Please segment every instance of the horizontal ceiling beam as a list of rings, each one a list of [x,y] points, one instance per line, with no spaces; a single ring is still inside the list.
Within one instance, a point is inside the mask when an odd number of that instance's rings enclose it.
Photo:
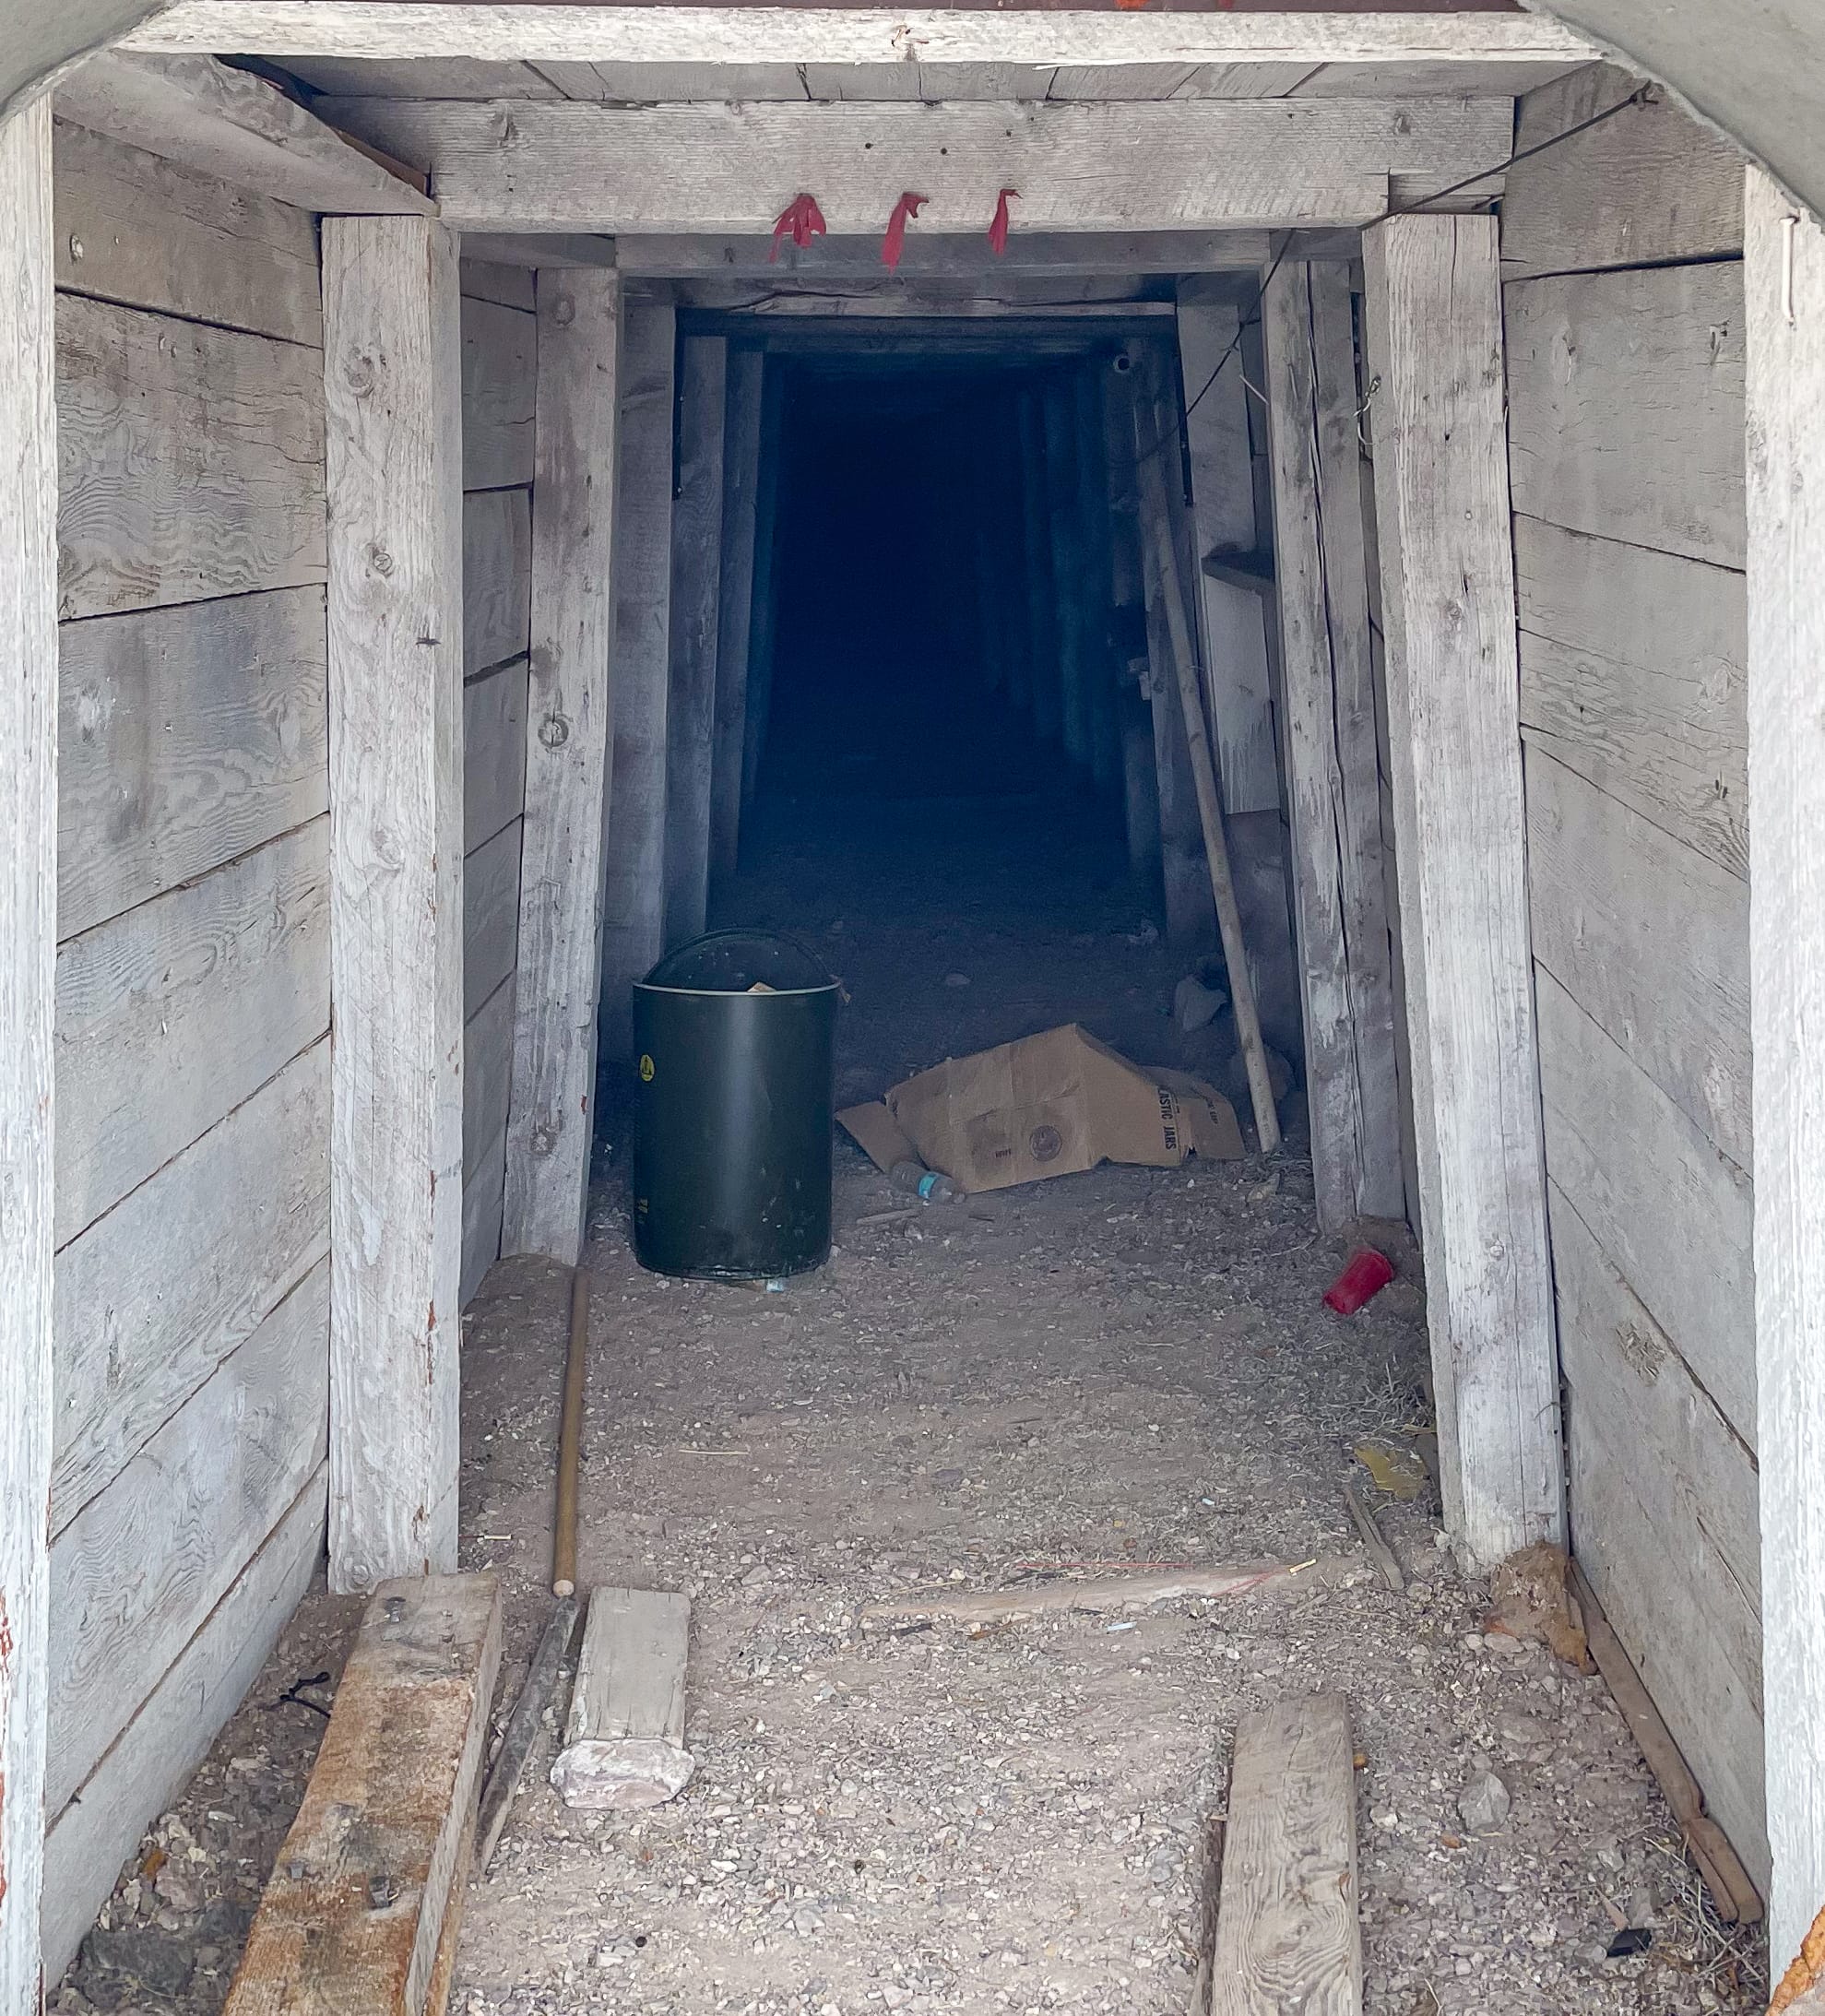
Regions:
[[[912,232],[986,233],[1001,188],[1015,189],[1014,230],[1058,232],[1360,225],[1382,212],[1392,179],[1445,184],[1504,162],[1511,148],[1512,113],[1508,100],[1285,100],[1094,103],[910,103],[607,105],[323,99],[322,116],[428,170],[444,218],[461,230],[763,234],[800,191],[814,195],[831,232],[878,235],[905,191],[927,198]]]
[[[480,4],[468,0],[175,0],[131,38],[131,47],[151,50],[383,58],[441,56],[511,62],[866,64],[919,63],[1091,66],[1131,64],[1475,64],[1497,61],[1581,63],[1599,53],[1581,37],[1538,16],[1482,13],[1160,13],[831,8]]]
[[[1270,255],[1269,234],[1264,231],[1084,232],[1018,231],[1011,233],[1004,255],[992,253],[984,231],[940,235],[915,229],[907,238],[899,275],[902,279],[987,279],[1011,275],[1037,279],[1083,276],[1169,274],[1260,267]],[[614,241],[614,261],[624,274],[679,279],[752,277],[812,288],[833,280],[882,276],[881,235],[818,239],[801,253],[788,245],[775,259],[770,237],[758,233],[743,237],[623,235]]]
[[[721,334],[738,327],[745,332],[764,324],[808,325],[816,321],[835,326],[943,321],[965,325],[987,320],[1003,326],[1013,320],[1038,329],[1077,325],[1082,335],[1094,324],[1141,324],[1177,314],[1174,302],[1132,299],[1037,301],[1015,297],[959,299],[919,289],[841,295],[796,292],[757,297],[752,286],[703,280],[680,284],[676,294],[681,311],[711,314]]]

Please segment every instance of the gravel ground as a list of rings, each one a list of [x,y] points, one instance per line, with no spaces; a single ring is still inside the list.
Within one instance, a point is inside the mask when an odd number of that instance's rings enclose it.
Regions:
[[[454,2005],[474,2016],[915,2011],[1190,2011],[1210,1904],[1212,1822],[1223,1815],[1228,1737],[1241,1711],[1290,1692],[1341,1689],[1355,1716],[1369,2010],[1375,2016],[1556,2011],[1656,2016],[1760,2008],[1760,1957],[1710,1921],[1661,1799],[1603,1685],[1477,1626],[1488,1592],[1455,1573],[1429,1497],[1378,1502],[1409,1585],[1396,1596],[1368,1566],[1339,1495],[1355,1444],[1423,1426],[1425,1341],[1416,1262],[1357,1318],[1337,1320],[1319,1301],[1349,1247],[1315,1234],[1296,1115],[1287,1156],[1170,1172],[1108,1168],[948,1205],[912,1205],[846,1144],[837,1150],[836,1252],[778,1295],[646,1276],[626,1250],[621,1119],[610,1105],[592,1214],[593,1339],[583,1488],[582,1579],[683,1588],[694,1598],[688,1735],[698,1774],[674,1805],[647,1815],[572,1816],[546,1786],[547,1735],[491,1874],[471,1890]],[[864,1097],[935,1059],[1074,1017],[1139,1058],[1226,1071],[1223,1028],[1184,1039],[1163,1015],[1178,974],[1098,836],[1073,823],[1005,817],[987,834],[883,820],[864,838],[828,812],[776,832],[765,870],[729,893],[731,917],[791,921],[846,978],[843,1096]],[[212,2013],[322,1727],[284,1689],[340,1665],[354,1606],[314,1595],[185,1797],[148,1839],[54,2007]],[[466,1318],[464,1564],[502,1574],[511,1690],[542,1624],[567,1277],[545,1262],[500,1265]],[[1171,1564],[1267,1559],[1320,1565],[1272,1588],[1132,1617],[1073,1615],[994,1629],[864,1630],[862,1607],[885,1596]],[[1619,1926],[1652,1935],[1638,1957],[1605,1957]]]

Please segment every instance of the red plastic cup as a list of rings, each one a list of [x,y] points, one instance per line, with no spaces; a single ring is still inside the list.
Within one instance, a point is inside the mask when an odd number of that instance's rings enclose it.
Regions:
[[[1340,1315],[1349,1315],[1357,1311],[1394,1277],[1394,1271],[1387,1257],[1376,1250],[1365,1248],[1357,1252],[1323,1297],[1324,1304]]]

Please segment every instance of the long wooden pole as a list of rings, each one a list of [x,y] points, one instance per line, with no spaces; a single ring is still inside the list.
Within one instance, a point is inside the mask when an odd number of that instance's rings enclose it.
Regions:
[[[1208,867],[1238,1031],[1248,1078],[1259,1144],[1264,1155],[1277,1151],[1281,1134],[1268,1069],[1223,824],[1221,809],[1174,545],[1156,440],[1143,438],[1139,444],[1138,466],[1146,514],[1155,533],[1153,540],[1191,763]],[[1137,414],[1156,402],[1137,402]]]

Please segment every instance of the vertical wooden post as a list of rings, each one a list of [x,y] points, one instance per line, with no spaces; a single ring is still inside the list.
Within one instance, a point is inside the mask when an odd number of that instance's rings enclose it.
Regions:
[[[1018,394],[1019,484],[1031,648],[1032,691],[1036,731],[1042,740],[1052,741],[1061,736],[1063,710],[1060,649],[1053,592],[1043,393],[1029,388]]]
[[[463,773],[459,305],[456,242],[442,225],[418,217],[326,218],[322,229],[326,428],[333,1037],[330,1584],[339,1592],[361,1591],[388,1577],[453,1571],[456,1563],[463,1097]]]
[[[612,745],[602,925],[601,1046],[606,1068],[624,1066],[632,1038],[632,984],[647,971],[663,951],[666,899],[665,855],[671,535],[674,309],[670,298],[631,291],[623,295],[620,368],[613,587],[615,608],[611,649]]]
[[[1117,723],[1120,741],[1125,833],[1131,871],[1139,877],[1157,878],[1161,863],[1161,820],[1151,711],[1144,587],[1138,516],[1132,360],[1124,360],[1124,369],[1112,362],[1100,375],[1110,542],[1110,599],[1113,615]]]
[[[710,856],[722,522],[723,473],[728,342],[724,337],[692,336],[683,342],[680,392],[678,483],[672,522],[667,762],[666,860],[666,943],[672,946],[701,935],[705,925]]]
[[[53,1051],[57,889],[57,578],[51,109],[48,96],[0,121],[0,747],[6,751],[6,783],[0,794],[0,2010],[23,2012],[40,2008],[40,1908],[42,1871],[49,1619],[47,1523],[53,1434]]]
[[[574,1266],[582,1250],[593,1130],[597,1026],[600,975],[600,915],[611,725],[610,665],[619,281],[611,271],[547,268],[537,274],[538,339],[528,680],[515,1046],[506,1157],[503,1251],[543,1254]]]
[[[1335,1231],[1359,1216],[1399,1218],[1405,1208],[1393,1026],[1392,957],[1386,908],[1349,276],[1343,265],[1286,262],[1269,281],[1262,306],[1273,458],[1276,564],[1285,695],[1285,725],[1316,1202],[1321,1225]]]
[[[745,717],[742,731],[741,805],[744,814],[757,789],[769,721],[778,575],[777,523],[786,387],[782,372],[769,369],[763,379],[760,462],[756,496],[753,575]]]
[[[1085,567],[1080,511],[1076,422],[1073,393],[1069,376],[1049,381],[1041,396],[1042,455],[1037,473],[1049,544],[1051,585],[1050,606],[1054,616],[1062,740],[1069,759],[1087,771],[1092,761],[1084,646],[1084,592]]]
[[[1746,239],[1748,786],[1751,804],[1750,997],[1753,1050],[1754,1238],[1767,1813],[1772,1864],[1771,1952],[1776,1977],[1793,1958],[1825,1893],[1825,1482],[1818,1455],[1825,1436],[1825,728],[1819,684],[1825,643],[1825,228],[1753,166],[1748,170]]]
[[[1083,613],[1082,646],[1086,720],[1092,774],[1099,790],[1109,791],[1120,784],[1121,760],[1116,713],[1116,689],[1111,644],[1111,526],[1100,384],[1096,367],[1085,363],[1074,372],[1072,381],[1078,481],[1076,502],[1084,567],[1078,595]]]
[[[1397,851],[1430,1333],[1447,1525],[1462,1555],[1479,1568],[1564,1530],[1562,1459],[1528,915],[1497,223],[1490,216],[1426,215],[1397,218],[1365,233],[1370,363],[1380,384],[1371,408]]]
[[[715,728],[711,815],[711,874],[718,878],[733,874],[738,862],[743,759],[754,597],[758,492],[762,451],[764,353],[757,349],[737,349],[729,353],[727,374],[726,462],[721,537],[721,570],[716,666]]]

